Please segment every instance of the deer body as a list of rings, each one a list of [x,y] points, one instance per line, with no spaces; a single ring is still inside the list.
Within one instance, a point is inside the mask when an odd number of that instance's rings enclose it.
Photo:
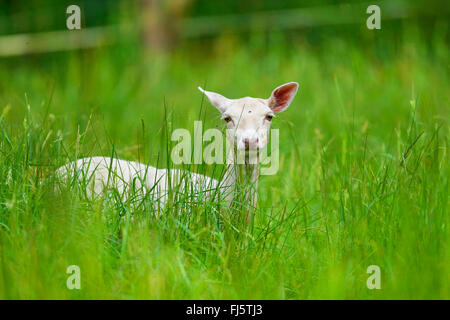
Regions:
[[[137,196],[136,202],[144,196],[150,195],[152,201],[158,201],[163,204],[167,201],[168,193],[170,189],[183,192],[188,182],[190,188],[192,185],[192,192],[198,196],[202,193],[208,196],[218,185],[218,181],[203,175],[189,172],[177,169],[160,169],[137,162],[117,159],[106,157],[92,157],[90,158],[83,158],[69,163],[59,168],[56,172],[57,176],[62,179],[71,179],[75,178],[77,181],[86,183],[86,193],[89,198],[93,199],[102,197],[105,191],[111,189],[116,190],[118,194],[124,201],[128,199],[130,195]]]
[[[199,174],[176,169],[159,169],[136,162],[103,157],[95,157],[79,159],[60,167],[56,172],[58,177],[86,181],[86,192],[89,197],[101,197],[107,189],[115,189],[124,201],[132,194],[142,197],[148,196],[155,201],[166,202],[170,190],[190,193],[194,199],[201,197],[211,198],[218,196],[230,204],[237,200],[243,201],[255,207],[257,199],[256,189],[259,175],[259,150],[267,146],[271,121],[275,114],[284,111],[289,105],[297,92],[298,84],[294,82],[290,82],[275,89],[268,99],[263,99],[247,97],[239,99],[229,99],[219,94],[198,88],[220,112],[227,126],[227,138],[233,147],[228,155],[228,167],[221,181]]]

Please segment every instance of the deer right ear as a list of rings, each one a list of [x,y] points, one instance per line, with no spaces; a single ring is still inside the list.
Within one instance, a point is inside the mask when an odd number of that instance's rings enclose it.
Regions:
[[[230,104],[231,104],[232,100],[225,97],[217,93],[208,91],[205,90],[200,87],[198,87],[199,90],[205,94],[212,105],[214,106],[222,113],[227,109]]]
[[[296,94],[299,86],[297,82],[289,82],[274,89],[269,99],[267,99],[267,103],[274,113],[278,113],[286,110],[292,101]]]

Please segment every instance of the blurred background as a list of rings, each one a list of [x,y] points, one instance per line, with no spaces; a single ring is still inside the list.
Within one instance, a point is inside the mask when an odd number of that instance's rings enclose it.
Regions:
[[[447,1],[378,1],[381,11],[381,30],[369,30],[366,26],[368,1],[270,1],[145,0],[33,1],[11,1],[0,3],[0,109],[9,106],[8,123],[14,131],[14,123],[20,123],[29,108],[42,122],[50,115],[63,138],[71,141],[90,125],[92,137],[85,140],[85,154],[109,153],[111,143],[116,144],[120,157],[142,157],[138,149],[143,142],[156,145],[147,147],[144,156],[156,157],[160,142],[150,136],[164,137],[164,120],[169,116],[171,126],[192,129],[194,120],[204,119],[207,127],[218,126],[218,113],[210,106],[202,107],[203,98],[196,89],[199,85],[232,98],[245,96],[268,97],[273,88],[287,81],[298,81],[301,86],[295,105],[275,124],[291,128],[282,138],[302,137],[311,141],[316,138],[329,140],[350,123],[374,127],[380,141],[385,141],[401,120],[407,118],[410,111],[410,100],[420,97],[421,102],[433,101],[432,105],[419,109],[422,114],[432,117],[438,114],[445,116],[445,105],[436,102],[438,93],[446,95],[448,71],[448,27],[449,7]],[[68,30],[66,26],[66,8],[75,3],[81,8],[81,30]],[[292,147],[286,147],[287,155],[293,152]],[[433,85],[436,91],[426,90]]]
[[[416,22],[425,34],[431,35],[440,23],[447,20],[449,12],[448,2],[439,0],[423,1],[408,1],[400,0],[369,2],[356,0],[340,1],[333,0],[307,1],[292,0],[278,1],[269,0],[229,1],[213,2],[205,0],[174,0],[170,1],[156,0],[86,0],[72,1],[50,0],[39,1],[35,0],[23,1],[3,0],[0,5],[1,13],[0,31],[3,36],[15,34],[26,34],[30,36],[22,43],[16,38],[2,38],[1,56],[75,49],[79,47],[97,47],[107,44],[118,44],[125,41],[142,43],[155,49],[168,48],[172,49],[192,40],[205,40],[214,41],[223,34],[232,33],[242,38],[251,33],[268,33],[276,31],[282,31],[305,41],[309,44],[319,44],[321,40],[334,36],[364,40],[370,34],[365,32],[366,9],[371,3],[380,6],[385,27],[398,32],[400,27],[406,22]],[[82,26],[86,36],[75,44],[64,38],[62,33],[47,33],[57,31],[66,31],[66,8],[72,4],[78,5],[82,11]]]
[[[96,0],[76,1],[48,0],[0,1],[0,208],[0,224],[13,231],[2,238],[0,297],[78,297],[287,298],[449,298],[448,189],[449,55],[449,1],[332,1],[257,0],[237,1],[184,0]],[[275,87],[290,81],[298,81],[301,87],[291,106],[273,121],[272,128],[280,128],[280,171],[275,175],[262,177],[258,186],[259,221],[263,236],[254,241],[255,249],[229,256],[228,243],[217,245],[218,237],[183,241],[186,256],[178,256],[178,227],[164,229],[164,234],[175,229],[173,239],[160,243],[174,248],[174,260],[161,258],[168,250],[152,250],[159,242],[148,242],[148,234],[140,226],[130,233],[130,255],[119,256],[101,238],[103,223],[85,223],[77,205],[54,209],[50,198],[35,196],[34,181],[70,159],[98,155],[113,155],[166,168],[167,141],[173,128],[193,129],[194,120],[203,120],[203,129],[225,127],[216,109],[205,102],[197,86],[234,98],[249,96],[267,98]],[[61,287],[65,273],[56,273],[83,256],[82,268],[100,272],[87,272],[94,286],[86,286],[79,296]],[[370,264],[380,264],[387,290],[366,290],[366,268]],[[81,8],[81,30],[66,30],[66,8],[74,3]],[[381,30],[368,30],[366,7],[374,4],[381,8]],[[189,234],[197,239],[209,234],[210,226],[194,223]],[[80,218],[79,230],[71,226],[68,214]],[[13,213],[31,223],[18,228]],[[164,261],[157,270],[139,263]],[[40,225],[33,216],[49,217]],[[105,258],[97,259],[105,246]]]

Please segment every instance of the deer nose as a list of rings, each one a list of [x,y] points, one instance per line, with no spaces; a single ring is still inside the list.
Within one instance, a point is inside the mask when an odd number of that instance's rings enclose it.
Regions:
[[[243,139],[243,144],[244,142],[245,147],[249,147],[251,145],[256,145],[259,141],[258,137],[252,139],[246,138]]]

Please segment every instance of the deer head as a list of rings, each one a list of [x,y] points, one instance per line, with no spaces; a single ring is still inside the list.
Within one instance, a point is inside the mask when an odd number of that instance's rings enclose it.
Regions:
[[[298,89],[298,83],[294,82],[289,82],[274,89],[270,97],[266,99],[247,97],[236,99],[229,99],[217,93],[205,90],[200,87],[198,89],[206,95],[212,105],[216,107],[222,114],[222,118],[226,123],[228,130],[229,128],[227,137],[238,151],[247,151],[253,149],[261,149],[267,147],[271,123],[276,114],[282,112],[288,108],[294,97]]]

